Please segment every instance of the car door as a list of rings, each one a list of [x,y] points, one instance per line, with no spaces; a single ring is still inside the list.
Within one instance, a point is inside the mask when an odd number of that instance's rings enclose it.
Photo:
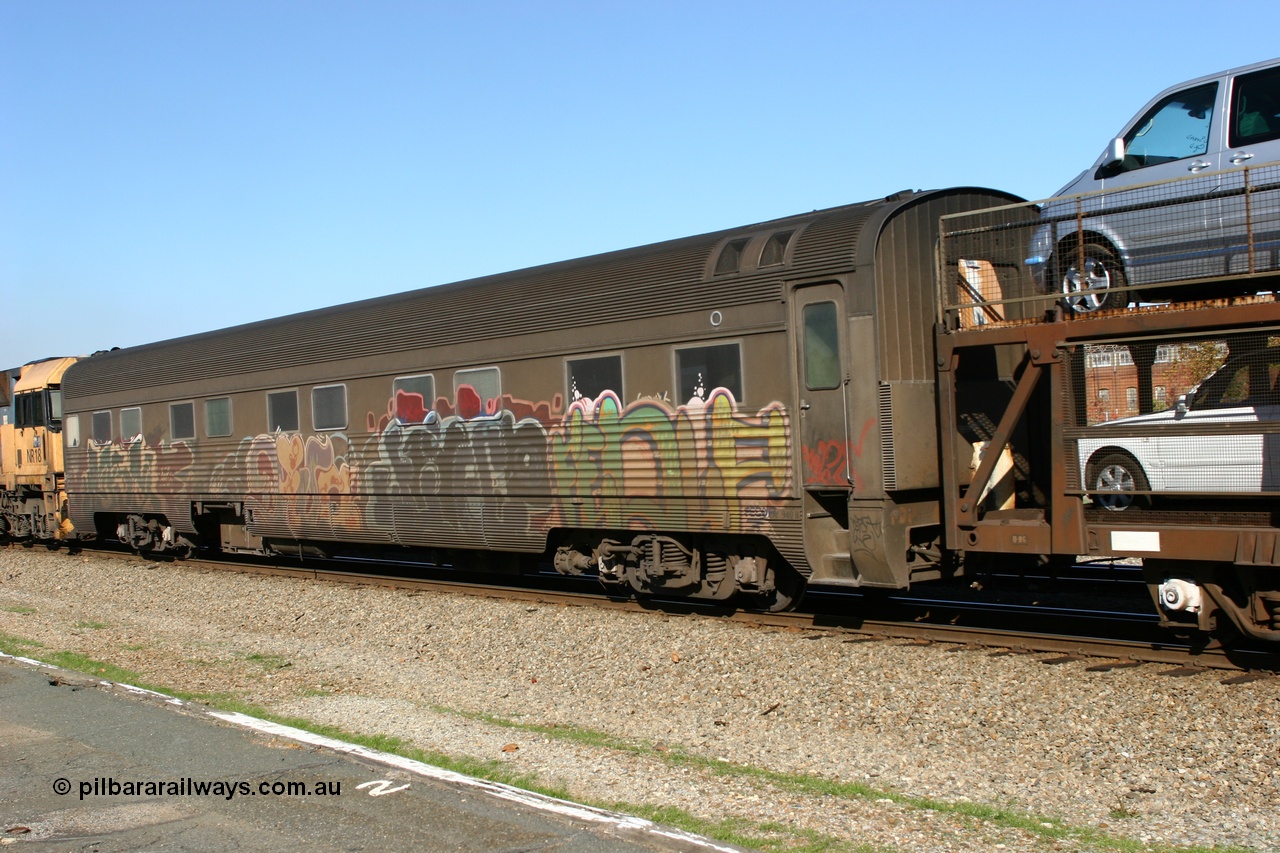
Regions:
[[[1263,488],[1265,469],[1275,467],[1275,461],[1264,461],[1268,442],[1261,427],[1249,427],[1263,421],[1274,421],[1277,409],[1274,382],[1276,372],[1274,347],[1231,359],[1197,393],[1189,410],[1175,418],[1175,426],[1156,440],[1165,478],[1165,489],[1173,491],[1220,493],[1257,492]],[[1238,425],[1221,434],[1175,434],[1187,426],[1233,424]]]
[[[1107,191],[1103,203],[1105,229],[1113,233],[1124,258],[1130,285],[1209,275],[1208,259],[1220,249],[1218,238],[1218,211],[1211,199],[1220,182],[1221,142],[1223,134],[1218,117],[1223,85],[1217,80],[1201,83],[1161,97],[1124,130],[1124,161],[1099,167],[1095,176],[1099,188]],[[1144,185],[1177,178],[1186,179],[1153,187]]]
[[[1212,435],[1162,435],[1157,440],[1159,460],[1164,476],[1166,490],[1202,493],[1258,491],[1262,476],[1263,436],[1242,426],[1228,434]],[[1252,403],[1210,409],[1192,410],[1176,420],[1174,429],[1196,425],[1232,423],[1244,425],[1258,422],[1258,416]]]
[[[1238,75],[1231,80],[1227,140],[1223,166],[1228,171],[1224,173],[1221,193],[1222,231],[1226,261],[1221,274],[1258,272],[1280,268],[1277,247],[1280,242],[1280,162],[1280,111],[1280,64]]]

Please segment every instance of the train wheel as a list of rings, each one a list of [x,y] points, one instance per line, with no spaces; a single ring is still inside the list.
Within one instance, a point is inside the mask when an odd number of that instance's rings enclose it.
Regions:
[[[803,595],[806,587],[806,580],[789,566],[782,566],[774,570],[774,588],[766,593],[760,593],[750,596],[751,608],[768,612],[781,612],[789,610],[796,606]]]

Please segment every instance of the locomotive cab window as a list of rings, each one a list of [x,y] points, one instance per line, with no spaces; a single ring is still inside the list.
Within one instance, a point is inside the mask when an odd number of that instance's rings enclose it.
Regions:
[[[193,402],[171,404],[169,408],[170,422],[170,432],[171,440],[178,441],[192,440],[196,438],[194,406]]]
[[[137,407],[133,407],[120,410],[121,440],[126,443],[134,443],[142,440],[142,416],[141,409]]]
[[[622,380],[622,360],[620,355],[605,356],[566,360],[566,365],[568,400],[572,402],[581,398],[596,399],[605,391],[614,391],[620,399],[624,399]]]
[[[55,387],[43,390],[18,393],[14,401],[14,411],[15,425],[20,428],[47,427],[57,430],[62,420],[62,402],[61,391]]]
[[[44,427],[46,422],[43,392],[24,392],[16,395],[15,404],[15,422],[17,427],[21,428]]]
[[[332,385],[313,388],[311,396],[313,429],[318,430],[344,430],[348,424],[346,393],[346,385]]]
[[[818,302],[805,305],[802,313],[805,384],[809,390],[833,389],[839,387],[841,380],[841,367],[839,355],[838,321],[836,304],[832,302]]]
[[[267,394],[268,425],[268,432],[297,432],[299,428],[299,421],[298,398],[296,390],[272,392]]]
[[[232,435],[232,419],[231,400],[227,398],[216,398],[205,401],[204,405],[205,419],[205,434],[209,437],[223,437]]]
[[[112,440],[112,413],[109,411],[95,411],[92,416],[92,439],[95,444],[109,444]]]
[[[743,401],[742,375],[740,346],[736,343],[686,348],[676,350],[676,360],[678,399],[682,402],[695,398],[706,400],[714,389],[723,388],[731,392],[737,402]]]
[[[424,423],[435,402],[435,393],[434,376],[429,374],[395,378],[392,384],[392,393],[396,420],[401,424],[413,424]]]

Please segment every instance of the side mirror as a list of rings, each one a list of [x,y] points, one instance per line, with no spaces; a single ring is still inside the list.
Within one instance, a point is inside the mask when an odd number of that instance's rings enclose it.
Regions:
[[[1124,165],[1126,149],[1124,139],[1119,137],[1111,140],[1102,156],[1102,161],[1094,173],[1094,180],[1101,180],[1113,177],[1124,171]]]
[[[1109,167],[1118,165],[1123,163],[1126,153],[1124,138],[1117,137],[1109,143],[1105,152],[1102,167]]]
[[[1189,393],[1178,398],[1175,408],[1175,417],[1181,418],[1187,414],[1191,401],[1192,394]]]

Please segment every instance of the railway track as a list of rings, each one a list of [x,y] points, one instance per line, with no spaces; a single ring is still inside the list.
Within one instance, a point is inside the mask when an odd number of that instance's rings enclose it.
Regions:
[[[954,651],[985,651],[992,655],[1042,654],[1046,665],[1092,660],[1086,670],[1100,672],[1149,664],[1168,666],[1156,674],[1168,677],[1188,676],[1211,670],[1224,673],[1223,683],[1243,683],[1280,674],[1280,651],[1183,642],[1157,627],[1155,615],[1146,612],[1053,606],[1037,601],[1000,602],[992,597],[962,597],[957,588],[944,588],[925,594],[863,594],[818,587],[810,590],[796,612],[762,613],[682,600],[638,600],[604,594],[593,578],[569,578],[553,573],[495,578],[486,582],[462,581],[450,577],[451,569],[394,564],[335,568],[298,561],[233,561],[186,559],[180,564],[194,569],[238,572],[419,591],[425,590],[565,606],[588,606],[615,610],[723,620],[787,631],[833,632],[848,635],[847,642],[890,640],[951,644]],[[1078,584],[1131,585],[1136,582],[1111,569],[1084,565],[1069,572]],[[95,549],[93,553],[106,557],[138,559],[132,552]]]

